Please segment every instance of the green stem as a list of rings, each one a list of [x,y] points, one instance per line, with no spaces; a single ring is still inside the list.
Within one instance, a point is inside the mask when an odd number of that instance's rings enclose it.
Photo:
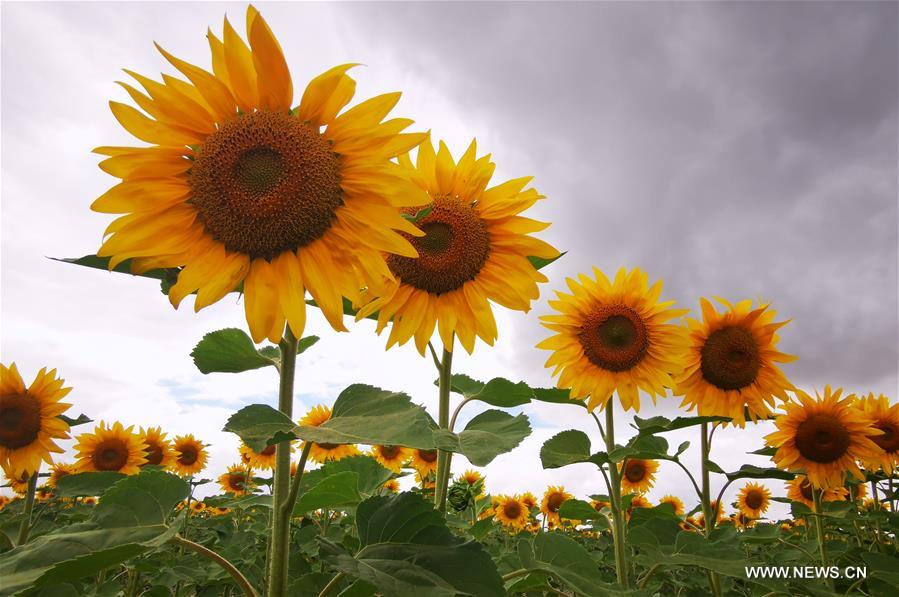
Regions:
[[[822,510],[821,490],[813,486],[812,488],[815,513],[816,536],[818,543],[821,560],[823,565],[827,566],[827,557]]]
[[[138,593],[140,572],[136,568],[130,570],[128,588],[126,593],[126,597],[137,597]]]
[[[710,450],[710,436],[708,427],[708,423],[701,423],[701,464],[702,486],[701,498],[704,521],[704,530],[707,538],[715,526],[717,515],[717,510],[713,513],[711,508],[710,487],[710,472],[707,464],[709,460]],[[712,591],[718,597],[721,595],[720,583],[718,576],[715,572],[709,571],[709,579]]]
[[[282,510],[287,518],[290,518],[299,493],[299,489],[304,472],[305,466],[313,443],[308,441],[302,451],[300,460],[297,467],[297,474],[292,478],[290,489],[286,500],[282,506]]]
[[[258,593],[238,569],[229,561],[217,553],[201,545],[183,538],[183,537],[176,535],[169,541],[190,550],[216,563],[232,576],[236,583],[241,589],[246,597],[258,597]]]
[[[522,568],[507,574],[502,577],[503,582],[507,582],[515,578],[529,574],[530,570],[526,568]]]
[[[444,347],[439,378],[439,401],[438,424],[441,429],[449,429],[450,391],[451,383],[452,353],[453,343]],[[440,512],[446,512],[446,504],[447,490],[452,452],[439,449],[435,491],[435,505]]]
[[[20,525],[16,546],[20,546],[24,544],[28,541],[29,536],[32,526],[31,519],[35,501],[36,488],[38,477],[37,469],[29,478],[26,493],[26,499],[24,513],[24,517]]]
[[[337,587],[339,583],[344,577],[344,573],[340,572],[332,578],[326,586],[322,590],[319,594],[319,597],[324,597],[330,593]]]
[[[629,588],[628,571],[626,557],[625,528],[624,514],[621,508],[621,483],[620,472],[613,462],[609,467],[609,472],[611,485],[610,498],[612,514],[614,524],[613,534],[617,582],[625,589]],[[606,422],[605,429],[605,440],[607,453],[611,453],[615,449],[614,438],[614,396],[610,396],[606,404],[605,413]]]
[[[273,484],[271,556],[268,569],[269,575],[266,594],[270,597],[281,597],[286,594],[288,570],[290,519],[290,513],[285,507],[289,498],[291,481],[290,476],[290,440],[276,444],[276,460]],[[279,401],[279,411],[292,419],[296,354],[298,341],[288,326],[279,345],[281,350]]]

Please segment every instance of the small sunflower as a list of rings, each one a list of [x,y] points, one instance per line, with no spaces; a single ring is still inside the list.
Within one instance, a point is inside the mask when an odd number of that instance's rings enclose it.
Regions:
[[[544,365],[555,368],[552,375],[559,375],[557,387],[571,390],[572,399],[588,398],[587,406],[591,411],[598,406],[603,409],[613,393],[617,391],[623,408],[640,411],[639,390],[651,395],[654,400],[675,384],[671,375],[679,373],[683,366],[686,339],[682,328],[666,322],[684,315],[688,311],[672,309],[673,302],[659,302],[662,286],[661,280],[649,286],[647,275],[639,269],[628,271],[622,267],[611,282],[599,269],[593,268],[595,280],[581,273],[578,280],[566,279],[571,295],[557,291],[558,300],[550,300],[549,304],[558,314],[541,316],[542,324],[557,334],[538,343],[537,348],[554,351]]]
[[[12,501],[10,498],[4,495],[0,495],[0,510],[1,510]]]
[[[74,464],[54,463],[51,469],[47,484],[51,487],[56,488],[60,479],[66,476],[77,474],[77,468]]]
[[[239,449],[241,460],[246,466],[253,469],[268,470],[273,470],[275,465],[276,455],[276,445],[268,445],[260,452],[256,452],[244,443],[242,443]]]
[[[560,518],[558,512],[564,502],[574,497],[573,495],[565,491],[564,487],[560,486],[549,486],[546,491],[541,502],[540,510],[548,524],[551,523],[556,526],[560,524]]]
[[[777,417],[774,423],[779,430],[766,436],[767,445],[779,448],[772,459],[778,467],[791,471],[804,472],[813,486],[821,488],[842,487],[847,472],[862,480],[863,476],[857,465],[857,461],[868,461],[879,458],[882,450],[872,439],[883,432],[873,426],[874,420],[853,405],[854,396],[850,395],[840,401],[841,389],[832,390],[828,385],[823,394],[814,399],[804,392],[796,390],[797,401],[787,402],[784,406],[786,413]]]
[[[309,453],[309,458],[314,462],[321,464],[330,461],[335,461],[350,456],[356,455],[360,453],[359,449],[355,445],[349,444],[313,443]],[[323,405],[316,405],[299,421],[299,425],[320,426],[331,418],[331,408]],[[306,443],[305,441],[301,443],[301,447],[305,449]]]
[[[54,493],[53,488],[48,485],[44,485],[36,487],[35,494],[35,498],[39,501],[48,501],[53,498]]]
[[[384,483],[383,486],[387,491],[394,493],[398,493],[400,490],[400,485],[397,479],[390,479]]]
[[[529,512],[539,505],[538,500],[534,494],[528,491],[520,495],[519,500],[520,498],[521,503],[525,505]]]
[[[175,455],[171,441],[166,439],[166,433],[162,432],[161,427],[151,427],[146,429],[141,428],[138,434],[144,442],[146,449],[146,457],[147,461],[144,466],[149,465],[154,465],[166,468],[171,467],[175,459]]]
[[[738,495],[738,509],[747,517],[751,519],[758,519],[767,511],[770,505],[771,492],[766,487],[760,484],[749,482],[741,490]]]
[[[38,470],[42,461],[52,463],[51,453],[64,452],[54,440],[69,439],[69,425],[58,417],[68,409],[70,404],[58,402],[70,392],[71,388],[63,387],[64,380],[56,378],[56,370],[41,369],[30,386],[26,387],[14,362],[8,367],[0,363],[0,467],[7,469],[18,478],[24,473],[29,476]]]
[[[95,496],[87,496],[80,499],[81,503],[88,506],[96,506],[99,502],[99,498]]]
[[[190,509],[191,513],[196,514],[200,514],[206,511],[206,506],[204,502],[200,501],[191,501],[189,510]]]
[[[799,502],[804,504],[814,510],[812,487],[807,477],[798,474],[794,479],[786,482],[787,498],[793,501]],[[822,502],[843,501],[848,493],[846,489],[842,487],[834,487],[822,490]]]
[[[599,512],[604,508],[611,508],[611,503],[606,500],[598,500],[593,498],[590,503],[594,510]]]
[[[495,519],[499,521],[504,527],[511,527],[515,529],[521,529],[525,527],[528,521],[529,514],[529,510],[518,496],[511,496],[503,495],[498,497],[498,504],[495,509]]]
[[[483,479],[483,477],[478,471],[471,469],[467,469],[458,477],[465,481],[468,485],[472,486]]]
[[[518,215],[543,197],[533,188],[525,189],[532,177],[515,179],[486,189],[495,168],[490,156],[476,157],[476,144],[474,140],[457,164],[442,141],[436,154],[428,139],[418,147],[417,162],[414,166],[408,155],[400,156],[400,162],[410,173],[420,188],[427,193],[430,211],[415,223],[425,235],[416,238],[407,234],[406,238],[416,249],[418,258],[398,254],[387,256],[387,264],[395,280],[358,313],[357,319],[378,311],[378,334],[393,321],[387,345],[403,344],[414,337],[417,349],[423,355],[436,326],[446,349],[451,351],[454,337],[458,337],[464,349],[471,354],[477,337],[492,346],[498,335],[491,302],[526,313],[539,294],[537,284],[548,281],[530,262],[529,257],[556,258],[560,253],[547,243],[529,235],[547,228],[548,224]],[[412,216],[419,210],[406,210]]]
[[[175,454],[175,460],[172,466],[175,472],[182,476],[192,476],[197,474],[205,468],[208,456],[207,451],[203,443],[198,440],[191,434],[177,436],[174,440],[173,447]]]
[[[872,511],[881,510],[885,511],[890,510],[890,506],[889,502],[876,501],[872,498],[865,498],[862,504],[862,509],[869,512]]]
[[[424,472],[421,470],[416,470],[415,477],[416,482],[423,490],[434,490],[436,483],[434,471],[428,472]]]
[[[866,469],[873,471],[881,469],[888,475],[892,475],[899,466],[899,402],[891,406],[887,397],[883,395],[875,397],[873,393],[861,399],[856,403],[858,408],[874,421],[874,427],[883,431],[881,435],[874,436],[870,439],[883,450],[876,458],[872,458],[863,463]]]
[[[751,516],[741,509],[731,515],[730,520],[737,529],[746,529],[755,526],[757,518]]]
[[[675,515],[680,516],[684,515],[685,511],[684,505],[681,499],[673,495],[668,494],[662,497],[659,502],[659,505],[666,504],[671,504],[674,509]]]
[[[207,512],[215,516],[220,516],[229,514],[232,510],[230,508],[217,506],[211,506],[207,508]]]
[[[4,478],[8,487],[18,495],[23,496],[27,493],[28,487],[28,483],[30,479],[30,475],[23,473],[15,477],[10,470],[3,468]]]
[[[403,446],[389,445],[372,445],[370,453],[382,466],[397,473],[401,472],[404,463],[410,459],[412,450]]]
[[[776,332],[789,322],[773,322],[777,312],[764,305],[754,307],[750,299],[733,305],[722,299],[718,299],[728,310],[719,314],[709,300],[702,298],[700,302],[704,321],[688,319],[690,348],[685,369],[677,379],[675,394],[684,396],[681,406],[687,406],[690,411],[696,408],[700,416],[722,416],[731,418],[736,425],[745,426],[745,407],[753,421],[770,416],[775,397],[788,400],[786,391],[794,389],[776,364],[796,361],[797,357],[780,352],[776,348],[779,339]]]
[[[255,487],[252,477],[252,470],[240,465],[233,465],[228,467],[227,471],[218,477],[218,483],[224,492],[237,496],[243,496],[252,493]]]
[[[93,433],[83,433],[76,438],[78,443],[74,447],[78,459],[75,465],[79,473],[97,471],[111,471],[118,472],[128,475],[140,473],[140,466],[146,463],[145,450],[145,445],[140,436],[132,432],[133,426],[125,427],[117,421],[111,426],[107,426],[104,422],[100,422]]]
[[[621,489],[623,494],[634,493],[643,494],[649,491],[653,486],[655,479],[655,474],[658,470],[659,466],[658,462],[654,460],[645,460],[633,458],[617,465],[621,474]]]
[[[412,465],[415,470],[424,475],[436,473],[438,456],[437,450],[412,449]]]
[[[425,134],[401,134],[413,121],[385,118],[399,100],[399,92],[377,96],[341,113],[354,96],[356,82],[345,73],[355,65],[338,65],[312,80],[295,108],[292,79],[280,45],[256,8],[249,6],[246,15],[248,45],[225,18],[223,40],[208,32],[212,58],[212,73],[181,60],[157,46],[161,53],[188,81],[164,75],[161,83],[126,70],[147,92],[120,83],[143,112],[120,102],[109,102],[114,116],[126,130],[150,147],[99,147],[95,152],[108,156],[99,166],[122,181],[92,203],[93,211],[124,215],[113,221],[98,255],[111,258],[110,269],[131,258],[131,270],[139,274],[155,268],[181,268],[168,297],[174,306],[196,291],[195,311],[211,305],[242,284],[247,322],[255,342],[281,340],[286,320],[295,336],[302,337],[306,316],[304,297],[307,289],[333,328],[344,332],[342,295],[358,299],[360,287],[379,287],[389,271],[383,257],[385,251],[415,258],[416,250],[400,232],[411,236],[421,234],[397,209],[427,203],[428,197],[410,179],[409,173],[392,159],[413,149],[425,138]]]

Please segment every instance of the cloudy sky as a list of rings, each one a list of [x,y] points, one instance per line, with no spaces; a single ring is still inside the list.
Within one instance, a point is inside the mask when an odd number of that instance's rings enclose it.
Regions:
[[[498,313],[500,337],[494,349],[479,344],[474,358],[458,354],[453,369],[485,380],[497,375],[545,387],[553,383],[534,344],[546,335],[536,319],[564,278],[597,266],[606,271],[637,266],[665,280],[666,295],[695,310],[701,295],[764,299],[793,322],[783,330],[781,348],[802,358],[784,369],[792,381],[808,390],[834,384],[855,392],[897,393],[897,4],[890,3],[384,4],[257,4],[283,45],[297,88],[334,64],[359,61],[357,100],[395,89],[404,92],[395,114],[411,118],[459,155],[473,136],[497,163],[496,181],[529,174],[547,199],[527,214],[554,223],[542,236],[569,254],[546,270],[550,280],[531,314]],[[97,168],[96,146],[135,144],[108,112],[107,100],[125,101],[122,67],[153,76],[172,70],[152,46],[154,40],[184,59],[209,67],[206,26],[220,32],[224,13],[242,25],[245,5],[208,3],[2,4],[2,361],[15,361],[29,381],[40,366],[56,367],[72,387],[73,412],[134,425],[161,425],[171,434],[194,433],[211,445],[214,473],[236,460],[236,438],[220,431],[228,415],[247,403],[277,401],[274,370],[204,376],[194,369],[188,353],[206,331],[244,326],[243,305],[233,296],[195,315],[187,302],[175,312],[152,281],[60,264],[45,257],[95,253],[109,217],[89,211],[90,202],[115,182]],[[368,322],[352,327],[350,334],[336,334],[314,315],[306,331],[323,339],[300,359],[295,411],[333,401],[343,387],[357,381],[406,392],[436,414],[435,370],[410,346],[388,352]],[[578,408],[527,406],[535,432],[518,449],[485,467],[491,492],[542,491],[547,483],[563,484],[580,497],[603,491],[599,475],[587,465],[543,472],[537,455],[544,440],[567,427],[596,433]],[[742,454],[761,446],[766,427],[717,433],[712,458],[728,469],[766,460]],[[694,504],[679,470],[663,464],[653,499],[672,491]],[[639,413],[673,415],[680,402],[670,398]],[[674,445],[696,431],[670,435]],[[685,457],[699,464],[693,449]]]

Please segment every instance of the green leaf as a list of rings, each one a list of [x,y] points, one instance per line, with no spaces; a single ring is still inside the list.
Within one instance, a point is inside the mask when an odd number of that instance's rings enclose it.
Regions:
[[[658,416],[645,419],[635,416],[634,419],[634,426],[638,431],[639,435],[651,435],[708,423],[730,421],[730,418],[717,416],[702,416],[678,417],[672,420],[662,416]]]
[[[544,443],[540,452],[541,461],[544,469],[557,468],[576,463],[588,462],[591,456],[590,438],[584,432],[577,430],[566,430],[555,435]]]
[[[251,338],[242,330],[235,328],[228,328],[206,334],[193,350],[191,355],[197,368],[203,373],[219,372],[236,373],[275,365],[276,361],[256,350]]]
[[[306,472],[301,483],[301,492],[316,484],[325,477],[348,471],[356,474],[358,478],[356,488],[363,497],[368,497],[379,493],[384,483],[393,476],[393,472],[385,468],[376,460],[372,457],[367,455],[356,455],[329,462],[317,469]]]
[[[533,388],[533,399],[542,402],[557,404],[568,404],[580,406],[586,409],[586,399],[577,400],[570,397],[570,390],[553,388]]]
[[[625,594],[604,581],[597,564],[586,550],[574,540],[559,532],[546,532],[537,534],[533,541],[533,552],[534,560],[528,567],[533,567],[547,572],[559,579],[580,595],[587,597],[599,597]]]
[[[357,488],[359,477],[357,473],[349,471],[343,471],[325,477],[309,489],[302,493],[295,506],[294,513],[296,515],[322,508],[333,508],[358,504],[362,499]]]
[[[432,212],[433,208],[431,205],[428,205],[419,210],[414,214],[405,213],[401,213],[402,217],[410,222],[415,223],[419,221],[424,218]]]
[[[870,576],[885,581],[895,587],[899,586],[899,558],[894,557],[884,554],[873,552],[868,553],[864,553],[862,557],[870,570]]]
[[[535,269],[539,270],[554,262],[566,254],[568,252],[561,252],[558,256],[551,258],[543,258],[532,256],[528,256],[529,260]]]
[[[247,446],[257,452],[261,452],[268,445],[296,438],[294,431],[296,427],[293,421],[283,413],[267,405],[255,404],[243,408],[229,418],[223,430],[229,432],[237,434]]]
[[[606,519],[603,515],[593,508],[591,504],[585,501],[577,499],[567,499],[560,507],[558,513],[561,518],[586,521],[584,520]]]
[[[57,481],[56,495],[64,497],[99,496],[117,482],[125,478],[125,474],[109,471],[103,471],[101,472],[88,472],[63,476]]]
[[[710,472],[722,474],[726,474],[724,470],[720,466],[714,462],[710,460],[705,460],[705,466]]]
[[[769,479],[792,480],[795,476],[795,474],[787,471],[775,468],[763,468],[752,465],[744,465],[737,471],[725,474],[728,480],[733,481],[746,478],[757,479]]]
[[[136,276],[162,280],[168,276],[170,271],[174,270],[177,274],[177,268],[159,269],[155,269],[139,274],[132,273],[131,268],[131,260],[126,260],[117,265],[114,269],[110,270],[109,265],[111,257],[99,257],[95,255],[87,255],[79,258],[49,258],[56,261],[78,265],[96,269],[118,272]]]
[[[281,352],[280,347],[268,345],[258,349],[259,354],[276,361],[280,361],[281,357]],[[310,347],[319,341],[319,336],[309,336],[303,338],[298,341],[296,354],[301,354],[307,350]]]
[[[320,538],[323,556],[328,563],[347,575],[370,583],[386,595],[428,595],[452,597],[459,594],[489,597],[506,595],[502,581],[491,558],[479,543],[458,538],[448,529],[442,516],[434,510],[432,504],[419,495],[411,493],[404,493],[393,496],[369,498],[360,504],[356,512],[356,526],[362,549],[353,557],[338,546]]]
[[[74,419],[63,414],[57,416],[71,427],[77,426],[89,423],[93,421],[82,413],[78,417]]]
[[[519,445],[523,439],[529,435],[531,430],[527,416],[523,414],[513,416],[503,411],[495,410],[487,410],[474,417],[466,426],[464,430],[456,436],[457,442],[453,444],[452,451],[463,454],[471,463],[477,466],[485,466],[495,459],[498,455],[509,452]],[[442,448],[447,449],[447,444],[443,442]],[[447,437],[453,435],[446,432]]]
[[[103,493],[100,501],[91,518],[100,525],[106,527],[118,527],[163,524],[175,505],[188,496],[189,486],[186,481],[175,475],[159,471],[145,471],[138,475],[130,476],[119,481]]]
[[[515,383],[503,378],[495,378],[486,383],[475,380],[465,374],[456,374],[451,377],[451,391],[461,394],[470,400],[477,400],[497,407],[508,408],[518,406],[529,403],[533,397],[533,390],[523,382]],[[435,380],[435,385],[439,385],[439,380]]]
[[[750,454],[766,456],[771,457],[776,455],[778,449],[773,447],[766,447],[750,452]]]

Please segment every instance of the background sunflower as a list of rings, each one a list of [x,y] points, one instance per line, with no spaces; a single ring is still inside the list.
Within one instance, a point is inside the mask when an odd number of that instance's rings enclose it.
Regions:
[[[92,433],[86,433],[79,435],[75,447],[77,460],[75,466],[79,472],[106,471],[119,472],[125,474],[136,474],[140,472],[140,466],[146,463],[146,446],[140,436],[132,432],[133,426],[125,428],[120,422],[116,422],[111,426],[107,426],[102,420]]]
[[[175,455],[175,459],[172,466],[174,471],[178,474],[184,476],[192,476],[197,474],[205,468],[208,456],[207,450],[203,443],[198,440],[191,434],[187,434],[176,437],[173,442],[173,448]]]

